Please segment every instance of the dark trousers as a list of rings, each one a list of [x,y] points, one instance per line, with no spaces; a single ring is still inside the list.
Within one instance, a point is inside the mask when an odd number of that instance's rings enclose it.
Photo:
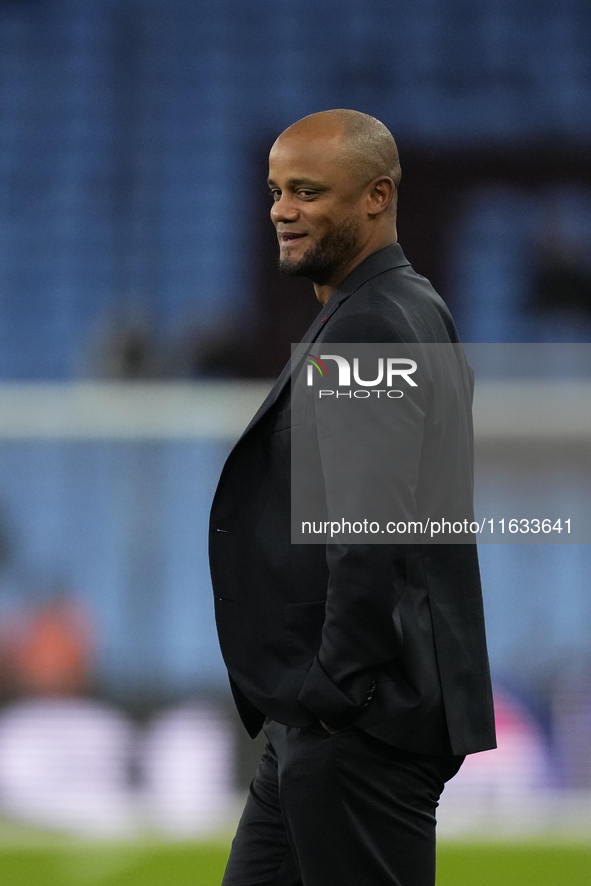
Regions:
[[[266,721],[265,730],[268,741],[234,839],[222,886],[432,886],[435,882],[435,811],[445,782],[457,772],[464,757],[425,755],[399,750],[351,726],[331,735],[320,726],[297,728]]]

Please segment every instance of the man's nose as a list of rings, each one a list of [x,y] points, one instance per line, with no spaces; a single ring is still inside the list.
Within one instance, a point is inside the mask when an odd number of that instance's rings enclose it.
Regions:
[[[297,206],[289,195],[282,194],[272,205],[271,210],[271,219],[275,225],[280,222],[292,222],[298,219],[299,211]]]

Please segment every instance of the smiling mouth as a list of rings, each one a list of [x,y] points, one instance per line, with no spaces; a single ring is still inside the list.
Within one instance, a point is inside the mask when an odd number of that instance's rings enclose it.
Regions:
[[[288,246],[293,244],[299,240],[307,236],[305,233],[291,233],[283,233],[279,234],[279,241],[282,246]]]

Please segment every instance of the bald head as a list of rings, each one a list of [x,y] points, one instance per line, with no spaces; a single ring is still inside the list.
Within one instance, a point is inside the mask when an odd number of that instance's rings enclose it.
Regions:
[[[349,167],[350,172],[364,184],[379,176],[385,175],[391,178],[397,188],[401,178],[401,170],[398,151],[394,138],[386,126],[376,118],[358,111],[347,109],[333,109],[312,114],[299,120],[283,132],[277,142],[286,137],[300,137],[304,139],[316,139],[331,143],[332,147],[339,153],[341,162]]]

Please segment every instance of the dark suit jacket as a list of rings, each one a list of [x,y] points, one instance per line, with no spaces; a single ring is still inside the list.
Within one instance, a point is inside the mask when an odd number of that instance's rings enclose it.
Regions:
[[[210,532],[210,557],[218,633],[236,704],[249,734],[257,735],[266,716],[290,726],[306,726],[321,720],[337,727],[353,722],[365,731],[400,748],[426,753],[470,753],[495,747],[494,720],[476,547],[472,544],[334,544],[322,545],[290,544],[290,374],[299,370],[307,347],[303,346],[283,373],[227,459],[213,503]],[[371,255],[348,276],[321,311],[303,342],[366,342],[453,343],[459,341],[450,314],[427,280],[414,273],[397,243]],[[464,360],[461,384],[470,398],[471,376]],[[431,437],[441,425],[440,416],[433,423]]]

